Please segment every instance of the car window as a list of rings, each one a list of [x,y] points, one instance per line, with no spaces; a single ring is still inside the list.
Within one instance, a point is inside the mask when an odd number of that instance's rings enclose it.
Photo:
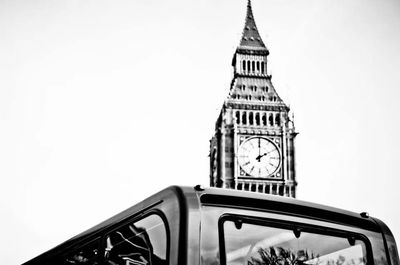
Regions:
[[[145,265],[149,264],[162,265],[166,264],[167,250],[167,236],[165,224],[160,216],[153,214],[144,218],[139,221],[130,223],[115,230],[106,237],[106,247],[105,252],[106,264],[113,265]]]
[[[89,243],[78,248],[70,253],[64,258],[63,259],[62,264],[64,265],[79,264],[92,265],[96,265],[100,263],[98,263],[99,253],[99,245],[98,241],[94,241],[94,242]]]
[[[363,265],[367,264],[367,250],[366,245],[363,241],[352,236],[337,235],[308,231],[298,227],[288,228],[273,227],[268,224],[239,222],[231,220],[226,220],[223,225],[226,264],[231,265],[288,265],[292,264],[317,265]]]

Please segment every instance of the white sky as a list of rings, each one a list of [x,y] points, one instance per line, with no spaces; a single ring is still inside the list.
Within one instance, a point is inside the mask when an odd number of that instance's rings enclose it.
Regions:
[[[246,7],[246,0],[123,0],[15,1],[0,0],[0,164],[1,264],[19,264],[58,244],[167,186],[174,184],[185,185],[208,184],[208,145],[220,107],[228,92],[232,74],[230,63],[243,29]],[[298,198],[360,212],[365,211],[385,221],[400,241],[399,183],[400,147],[399,91],[400,33],[400,1],[390,0],[253,0],[253,11],[261,35],[270,50],[269,67],[276,90],[294,112],[297,129],[300,133],[297,139]]]

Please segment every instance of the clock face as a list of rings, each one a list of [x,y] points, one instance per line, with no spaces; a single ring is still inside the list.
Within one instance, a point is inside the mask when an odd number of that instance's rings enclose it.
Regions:
[[[281,158],[280,153],[276,145],[271,141],[265,138],[261,137],[253,137],[244,141],[240,146],[238,152],[238,161],[240,166],[243,171],[250,175],[255,177],[264,178],[269,176],[276,172],[279,167],[281,162]]]

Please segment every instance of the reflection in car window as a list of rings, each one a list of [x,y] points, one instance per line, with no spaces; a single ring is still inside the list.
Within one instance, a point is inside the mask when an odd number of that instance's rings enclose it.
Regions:
[[[66,265],[75,264],[96,265],[98,264],[98,243],[97,241],[88,244],[82,247],[68,255],[64,260],[63,258],[63,264]]]
[[[105,252],[106,264],[115,265],[145,265],[149,264],[160,265],[166,264],[167,242],[167,238],[165,224],[159,215],[150,215],[137,222],[131,223],[116,230],[106,237],[106,244],[107,244]]]
[[[400,265],[398,254],[394,237],[392,236],[387,235],[386,237],[388,242],[388,248],[391,260],[392,265]]]
[[[295,265],[365,265],[367,261],[366,248],[365,243],[352,237],[348,238],[301,231],[296,229],[292,230],[247,223],[236,224],[232,221],[225,221],[223,227],[224,231],[225,253],[226,264],[233,265]]]

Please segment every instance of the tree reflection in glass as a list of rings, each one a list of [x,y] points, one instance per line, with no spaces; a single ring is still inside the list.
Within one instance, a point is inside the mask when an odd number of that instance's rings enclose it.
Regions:
[[[232,221],[224,221],[224,230],[225,256],[227,265],[366,265],[366,250],[365,243],[352,237],[349,238],[345,237],[308,232],[292,229],[292,230],[250,223],[239,223]]]

